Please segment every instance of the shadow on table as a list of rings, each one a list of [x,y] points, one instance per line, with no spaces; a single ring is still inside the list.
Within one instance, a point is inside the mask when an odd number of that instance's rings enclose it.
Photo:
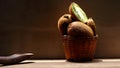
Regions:
[[[35,63],[33,62],[22,62],[14,64],[10,64],[4,65],[5,64],[0,64],[0,67],[6,66],[17,65],[26,64]]]
[[[94,63],[99,62],[103,62],[103,60],[101,59],[95,59],[90,62]]]
[[[79,62],[69,61],[66,62],[77,63],[94,63],[103,62],[103,60],[101,59],[94,59],[91,61],[83,61]]]

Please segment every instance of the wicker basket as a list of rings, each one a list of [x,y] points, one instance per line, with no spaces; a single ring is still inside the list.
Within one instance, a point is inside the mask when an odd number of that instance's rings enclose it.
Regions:
[[[63,38],[63,42],[65,54],[67,60],[70,61],[80,62],[83,61],[92,61],[90,60],[94,59],[94,55],[96,47],[96,43],[98,36],[90,37],[73,37],[69,35],[64,35]]]

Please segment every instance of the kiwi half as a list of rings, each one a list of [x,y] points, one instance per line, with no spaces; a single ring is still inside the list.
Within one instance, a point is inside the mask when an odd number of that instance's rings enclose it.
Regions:
[[[69,7],[69,11],[72,16],[75,17],[80,21],[84,23],[88,20],[88,18],[84,11],[83,11],[77,3],[74,2],[73,1]]]

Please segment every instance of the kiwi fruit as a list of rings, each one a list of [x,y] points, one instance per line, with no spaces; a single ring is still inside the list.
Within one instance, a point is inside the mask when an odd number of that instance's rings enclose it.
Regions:
[[[70,23],[68,27],[67,31],[69,35],[74,36],[87,37],[93,37],[94,34],[92,29],[87,25],[79,21],[75,21],[71,23]]]
[[[67,28],[70,22],[71,24],[72,20],[72,19],[70,14],[65,14],[59,18],[58,23],[58,29],[62,35],[67,35]]]
[[[94,33],[94,37],[96,34],[96,25],[93,19],[91,18],[89,18],[86,23],[87,25],[91,27]]]
[[[58,29],[62,35],[66,35],[79,36],[92,37],[96,35],[96,28],[95,23],[92,18],[88,18],[84,11],[83,11],[77,3],[73,2],[72,2],[69,7],[69,13],[71,14],[65,14],[59,18],[58,23]]]
[[[69,11],[73,19],[77,20],[78,21],[82,21],[80,22],[85,23],[88,19],[86,14],[85,13],[80,7],[77,3],[74,2],[73,1],[69,7]]]

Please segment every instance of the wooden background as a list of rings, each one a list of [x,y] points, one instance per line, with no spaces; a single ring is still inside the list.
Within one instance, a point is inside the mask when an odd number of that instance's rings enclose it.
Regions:
[[[32,58],[40,58],[38,59],[45,58],[43,59],[50,58],[64,58],[64,53],[61,40],[60,35],[57,28],[57,22],[60,16],[61,16],[66,13],[68,13],[68,8],[71,2],[74,1],[79,4],[84,11],[85,11],[88,16],[88,17],[92,17],[95,20],[97,28],[97,32],[99,36],[96,52],[95,56],[98,58],[120,58],[120,20],[120,0],[74,0],[0,0],[0,55],[9,55],[15,53],[33,52],[36,55]]]

